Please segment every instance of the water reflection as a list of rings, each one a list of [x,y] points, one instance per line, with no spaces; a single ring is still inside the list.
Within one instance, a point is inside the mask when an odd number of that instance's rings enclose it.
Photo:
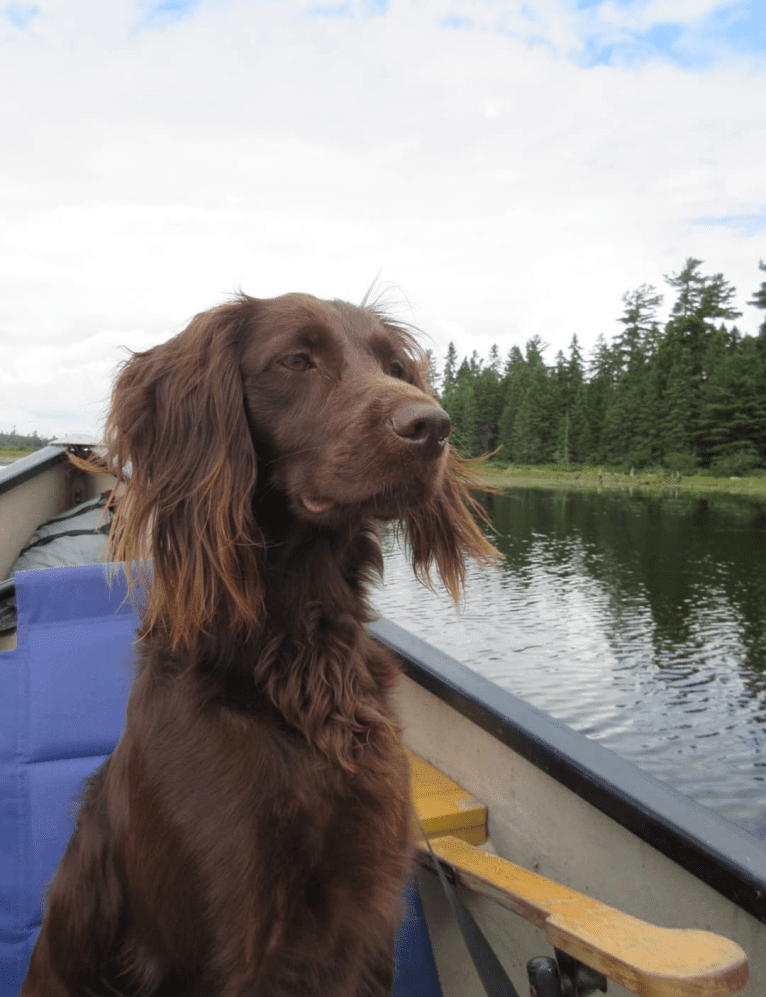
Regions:
[[[697,800],[760,835],[766,828],[766,503],[727,495],[664,498],[624,492],[559,492],[519,489],[487,499],[505,561],[499,570],[470,569],[466,602],[459,618],[444,594],[435,595],[418,586],[402,553],[391,539],[386,540],[386,584],[374,599],[379,610],[523,698],[607,746]]]

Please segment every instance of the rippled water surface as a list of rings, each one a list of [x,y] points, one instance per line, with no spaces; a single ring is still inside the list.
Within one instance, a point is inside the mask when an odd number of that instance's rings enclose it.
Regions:
[[[393,540],[386,540],[386,582],[373,599],[380,612],[524,699],[608,747],[665,782],[761,837],[766,835],[766,503],[728,495],[663,498],[614,493],[587,493],[516,489],[487,500],[505,561],[499,570],[470,567],[464,611],[458,616],[445,594],[432,595],[416,582],[406,559]]]

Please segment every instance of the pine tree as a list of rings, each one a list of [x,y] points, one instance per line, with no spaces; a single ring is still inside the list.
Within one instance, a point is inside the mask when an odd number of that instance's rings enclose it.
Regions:
[[[721,272],[709,277],[701,275],[698,271],[703,261],[690,257],[679,274],[665,276],[666,283],[678,290],[678,296],[672,310],[673,318],[694,318],[706,321],[717,318],[732,319],[740,317],[741,313],[730,304],[736,293],[735,288],[727,282]]]
[[[534,464],[552,461],[555,442],[555,428],[552,418],[554,401],[548,373],[542,356],[548,345],[536,334],[526,343],[526,365],[528,374],[523,394],[519,401],[513,425],[513,458],[515,462]]]
[[[581,462],[586,458],[584,445],[587,426],[586,393],[584,380],[583,359],[576,334],[574,334],[570,343],[568,367],[569,416],[568,441],[570,461]]]
[[[666,281],[679,292],[657,353],[657,383],[660,408],[658,415],[658,430],[661,451],[667,464],[668,455],[673,455],[673,462],[696,462],[699,445],[699,423],[701,411],[706,402],[708,381],[725,348],[729,335],[721,322],[717,328],[712,319],[734,319],[742,314],[731,305],[736,290],[719,274],[704,276],[698,271],[703,262],[690,256],[680,274],[665,277]]]
[[[487,367],[493,370],[496,375],[500,378],[500,363],[499,350],[497,344],[492,344],[490,351]]]
[[[570,462],[569,432],[570,428],[569,403],[569,382],[566,358],[562,350],[558,350],[556,357],[556,364],[552,374],[552,391],[554,407],[553,415],[556,426],[554,437],[554,449],[553,456],[554,462],[558,464]]]
[[[478,452],[477,430],[478,426],[478,410],[476,394],[476,377],[470,361],[464,357],[459,367],[451,379],[449,389],[443,393],[442,403],[452,422],[451,438],[458,450],[465,456],[476,456]],[[448,362],[454,366],[457,358],[451,359],[448,352]]]
[[[654,352],[660,336],[656,313],[663,300],[663,296],[658,293],[653,285],[643,284],[634,291],[623,294],[624,311],[618,320],[623,326],[623,331],[614,338],[612,349],[614,356],[616,371],[625,372],[631,363],[645,358]]]
[[[669,336],[661,344],[656,359],[656,391],[659,402],[656,417],[657,443],[661,459],[672,469],[679,471],[682,458],[687,463],[696,461],[695,433],[698,417],[700,402],[698,387],[699,378],[694,369],[692,353],[681,338]],[[686,323],[688,318],[680,321]]]
[[[500,447],[500,457],[505,460],[515,461],[515,449],[514,424],[521,401],[526,392],[529,378],[529,368],[518,346],[513,346],[506,361],[501,389],[502,410],[499,421],[499,430],[498,443]]]
[[[459,381],[454,390],[452,400],[452,407],[448,410],[453,426],[451,437],[460,453],[467,457],[478,456],[477,434],[478,422],[477,403],[475,395],[474,385],[469,378]]]
[[[759,289],[754,293],[754,297],[747,302],[749,304],[757,308],[766,310],[766,281],[762,281]],[[766,315],[759,329],[759,335],[766,340]],[[759,269],[766,273],[766,264],[762,259],[759,263]]]
[[[480,374],[475,378],[477,433],[477,452],[482,454],[496,449],[498,440],[500,416],[503,406],[503,385],[499,375],[500,359],[497,353],[497,347],[493,347],[494,353],[490,351],[489,363],[481,366]]]
[[[523,355],[519,347],[514,345],[510,350],[504,366],[503,374],[504,382],[510,377],[517,366],[525,362]]]
[[[587,426],[584,436],[587,449],[586,459],[599,462],[604,460],[604,447],[602,436],[607,412],[613,400],[615,377],[615,365],[614,356],[603,334],[599,334],[594,349],[593,357],[589,365],[589,381],[586,393]]]
[[[442,394],[445,395],[450,391],[453,386],[456,374],[457,359],[457,355],[454,342],[450,341],[445,360],[442,385]]]
[[[498,423],[498,438],[501,458],[517,463],[541,463],[551,460],[555,441],[555,427],[553,423],[554,402],[547,370],[543,358],[543,353],[547,346],[539,336],[534,336],[526,343],[526,358],[516,346],[511,350],[505,369],[505,374],[501,387],[501,398],[504,403]]]
[[[712,375],[708,387],[708,395],[700,417],[700,449],[713,468],[729,474],[741,474],[766,461],[766,395],[762,389],[762,365],[757,340],[750,336],[729,348]]]
[[[566,358],[562,351],[557,352],[556,365],[552,375],[552,388],[555,407],[552,416],[556,427],[553,458],[556,463],[570,464],[582,459],[582,439],[586,421],[584,403],[583,377],[579,347],[575,335],[570,345],[570,358]]]
[[[704,278],[697,272],[703,261],[689,256],[686,261],[684,268],[677,274],[663,276],[668,284],[678,290],[678,296],[672,310],[674,316],[686,317],[696,314],[701,300]]]

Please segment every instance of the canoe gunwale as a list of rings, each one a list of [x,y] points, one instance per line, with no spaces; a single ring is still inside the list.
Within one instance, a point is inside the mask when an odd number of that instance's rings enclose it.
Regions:
[[[387,619],[381,618],[370,625],[371,635],[398,655],[409,678],[541,770],[766,925],[766,844],[748,832],[664,784],[615,753],[520,699]]]
[[[23,458],[18,459],[10,464],[0,468],[0,495],[43,473],[63,460],[67,452],[65,446],[51,444]]]

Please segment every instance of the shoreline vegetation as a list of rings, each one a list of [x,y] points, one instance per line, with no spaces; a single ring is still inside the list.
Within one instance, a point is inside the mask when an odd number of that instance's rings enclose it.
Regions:
[[[488,452],[515,468],[537,468],[512,474],[515,483],[530,483],[533,474],[541,486],[743,491],[750,479],[766,473],[766,319],[762,320],[756,335],[745,335],[733,322],[742,315],[732,304],[736,289],[720,274],[704,275],[701,260],[689,256],[681,272],[664,277],[677,296],[668,321],[662,327],[658,311],[664,297],[651,284],[623,294],[624,309],[611,342],[601,333],[587,359],[574,335],[567,355],[560,349],[551,364],[544,356],[548,346],[538,334],[528,339],[524,353],[518,344],[511,346],[504,363],[497,342],[483,359],[476,350],[461,361],[451,341],[441,368],[432,379],[441,404],[452,421],[452,440],[465,456],[477,457]],[[766,279],[748,303],[766,313]],[[583,477],[575,471],[552,480],[550,468],[590,468]],[[758,265],[766,276],[766,261]]]
[[[0,460],[7,461],[17,460],[21,457],[27,457],[36,451],[32,450],[26,450],[18,449],[15,447],[0,447]]]
[[[666,494],[718,492],[747,495],[766,495],[766,475],[717,477],[707,474],[684,476],[663,468],[637,470],[625,473],[603,467],[566,465],[517,465],[488,461],[474,466],[474,474],[480,485],[504,488],[545,488],[555,490],[640,490]]]
[[[624,473],[603,467],[567,465],[516,465],[487,460],[474,466],[474,473],[477,483],[495,488],[544,488],[554,490],[641,490],[668,494],[718,492],[766,497],[766,474],[737,477],[717,477],[702,474],[684,476],[661,468]],[[32,448],[0,448],[0,461],[11,461],[34,453]]]
[[[40,448],[27,448],[5,447],[0,447],[0,461],[13,461],[28,456]]]

